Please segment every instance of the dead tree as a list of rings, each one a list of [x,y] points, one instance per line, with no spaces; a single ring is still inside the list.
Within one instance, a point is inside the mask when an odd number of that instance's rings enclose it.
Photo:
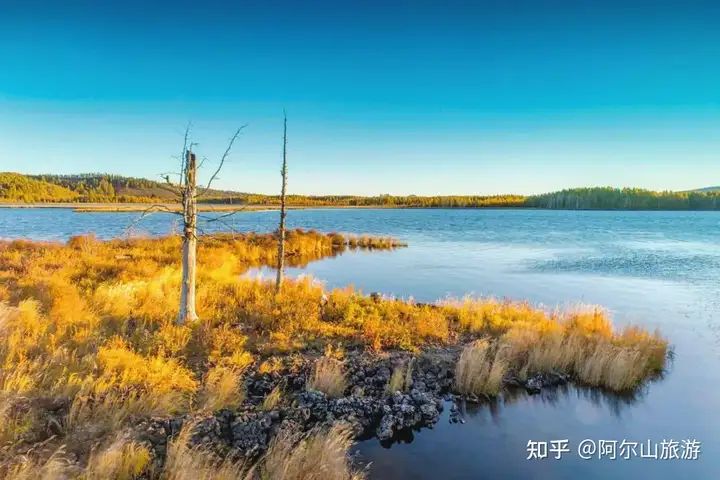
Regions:
[[[171,182],[171,174],[163,175],[165,182],[161,187],[173,194],[173,199],[181,205],[181,212],[176,211],[163,204],[153,205],[146,209],[133,225],[154,212],[160,211],[181,216],[183,225],[182,236],[182,267],[181,296],[177,321],[180,325],[197,320],[195,295],[196,291],[197,250],[198,234],[198,214],[197,203],[210,189],[224,165],[237,138],[245,126],[239,127],[231,138],[217,168],[211,176],[206,186],[198,193],[197,180],[197,172],[202,162],[198,165],[195,153],[191,150],[195,144],[189,142],[189,125],[185,132],[185,138],[180,160],[180,171],[172,174],[179,176],[179,183]],[[229,215],[224,215],[207,221],[220,221],[220,218]]]
[[[277,265],[276,292],[279,292],[282,286],[284,270],[285,244],[286,197],[287,175],[287,117],[284,113],[283,136],[283,159],[281,173],[282,179],[280,199],[280,216],[278,232],[278,254]]]
[[[197,167],[196,156],[189,147],[185,153],[184,168],[184,178],[180,189],[182,208],[183,227],[182,240],[182,271],[181,294],[179,313],[177,323],[181,325],[187,322],[195,322],[198,318],[195,308],[195,296],[197,253]]]

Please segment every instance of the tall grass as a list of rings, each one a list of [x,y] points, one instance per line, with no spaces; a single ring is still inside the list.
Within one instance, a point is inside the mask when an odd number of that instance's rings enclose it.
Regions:
[[[502,380],[508,368],[507,362],[498,353],[498,348],[486,339],[479,339],[464,347],[456,365],[455,376],[455,388],[462,393],[476,396],[485,395],[494,396],[498,394],[502,386]]]
[[[210,452],[198,446],[190,446],[190,437],[192,433],[192,423],[183,427],[179,435],[169,442],[165,467],[161,475],[162,480],[254,480],[254,469],[242,461],[235,461],[230,458],[220,459]]]
[[[148,470],[151,462],[151,454],[147,447],[125,438],[118,438],[107,447],[98,452],[93,452],[88,460],[88,464],[81,478],[85,480],[132,480],[137,478]]]
[[[275,437],[271,443],[264,462],[264,470],[265,478],[276,480],[359,480],[364,479],[364,473],[353,468],[348,457],[348,450],[352,444],[353,434],[351,428],[345,424],[337,424],[327,430],[316,430],[298,440],[296,437],[282,433]]]
[[[17,459],[12,465],[0,466],[0,474],[6,480],[65,480],[78,471],[71,468],[69,462],[64,457],[64,453],[62,449],[58,449],[48,459],[35,459],[28,456],[23,456]]]
[[[414,359],[412,358],[404,363],[395,366],[388,381],[386,388],[386,392],[390,394],[400,391],[400,392],[407,391],[412,387],[413,380],[412,379],[412,375],[414,364]]]
[[[362,480],[364,473],[353,468],[348,455],[348,450],[352,444],[353,432],[347,424],[336,424],[328,429],[316,429],[304,435],[281,432],[273,438],[266,454],[255,464],[229,458],[221,459],[201,447],[191,447],[189,441],[192,430],[192,425],[185,426],[178,436],[170,442],[165,468],[161,478],[165,480],[253,480],[259,478],[267,480]]]
[[[307,384],[308,389],[322,392],[331,397],[338,397],[342,396],[347,386],[342,363],[335,359],[327,357],[322,357],[316,361],[311,375]]]
[[[200,395],[201,401],[202,409],[206,411],[213,412],[225,408],[234,408],[239,406],[243,401],[245,396],[242,384],[241,371],[235,368],[229,368],[221,366],[216,366],[209,370],[206,376],[204,387]]]

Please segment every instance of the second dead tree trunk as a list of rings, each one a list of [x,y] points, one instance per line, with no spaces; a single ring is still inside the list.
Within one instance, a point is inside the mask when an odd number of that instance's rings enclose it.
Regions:
[[[197,243],[197,189],[196,185],[197,167],[195,154],[188,150],[186,153],[184,173],[185,177],[182,191],[183,223],[182,278],[180,308],[177,323],[181,325],[187,322],[192,322],[198,319],[195,308],[196,261]]]
[[[278,232],[278,254],[277,267],[276,292],[280,291],[282,285],[284,269],[285,245],[285,229],[286,207],[287,164],[287,118],[285,114],[284,118],[283,139],[283,160],[281,172],[282,182],[280,200],[280,218]]]

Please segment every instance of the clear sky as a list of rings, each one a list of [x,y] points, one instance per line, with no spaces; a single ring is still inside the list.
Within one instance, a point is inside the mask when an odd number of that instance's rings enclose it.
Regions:
[[[410,194],[454,194],[533,193],[577,186],[637,186],[655,189],[686,189],[720,184],[720,1],[586,1],[436,1],[416,0],[312,1],[66,1],[0,0],[0,170],[36,173],[73,173],[98,171],[153,178],[175,166],[185,124],[192,120],[198,155],[208,157],[206,177],[235,127],[248,124],[216,186],[236,190],[270,193],[279,190],[283,107],[289,116],[289,191],[293,193]]]

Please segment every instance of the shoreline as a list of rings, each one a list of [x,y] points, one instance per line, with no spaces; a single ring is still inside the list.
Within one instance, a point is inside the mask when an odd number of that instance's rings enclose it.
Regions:
[[[165,211],[174,212],[180,212],[181,208],[180,204],[168,203],[72,203],[59,202],[57,203],[0,203],[0,209],[41,209],[45,208],[62,209],[70,209],[79,213],[111,213],[142,212],[154,206],[161,208],[155,212],[161,213]],[[263,211],[272,211],[279,210],[280,205],[247,205],[225,204],[198,204],[198,212],[205,212]],[[293,205],[285,207],[289,210],[318,209],[396,209],[417,208],[421,207],[356,206],[307,205]]]
[[[56,203],[0,203],[0,209],[42,209],[46,208],[61,209],[68,209],[78,213],[141,213],[153,206],[161,208],[154,211],[158,213],[178,213],[182,210],[180,204],[170,203],[71,203],[60,202]],[[457,210],[537,210],[531,207],[429,207],[411,206],[361,205],[356,206],[346,205],[287,205],[288,210],[330,209],[335,210],[417,210],[421,209],[436,210],[448,209]],[[198,212],[237,212],[246,211],[250,212],[269,211],[276,211],[280,209],[280,205],[246,205],[224,204],[198,204]]]
[[[326,209],[341,210],[421,210],[527,210],[550,211],[615,212],[710,212],[719,210],[707,209],[589,209],[548,208],[525,206],[464,206],[460,207],[446,206],[360,205],[287,205],[288,210]],[[138,213],[143,212],[153,206],[162,208],[154,211],[160,213],[167,212],[180,213],[181,205],[174,203],[98,203],[66,202],[58,202],[56,203],[0,203],[0,209],[69,209],[79,213]],[[280,205],[249,205],[227,204],[206,204],[198,204],[198,212],[238,212],[243,211],[254,212],[279,210]]]

